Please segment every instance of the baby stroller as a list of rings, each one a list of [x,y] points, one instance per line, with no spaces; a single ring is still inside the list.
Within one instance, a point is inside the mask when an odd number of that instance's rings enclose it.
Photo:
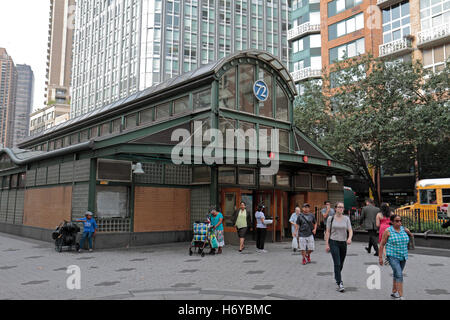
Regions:
[[[200,254],[203,258],[205,255],[205,250],[209,245],[210,251],[210,255],[213,250],[211,243],[211,234],[213,231],[209,221],[202,223],[196,221],[193,225],[193,238],[190,245],[189,250],[189,255],[192,256],[194,252]]]
[[[71,250],[73,250],[74,245],[77,252],[79,248],[79,244],[77,241],[77,235],[80,231],[80,227],[74,223],[65,221],[60,224],[52,234],[52,237],[55,242],[55,250],[59,252],[63,252],[62,251],[63,246],[67,247]]]

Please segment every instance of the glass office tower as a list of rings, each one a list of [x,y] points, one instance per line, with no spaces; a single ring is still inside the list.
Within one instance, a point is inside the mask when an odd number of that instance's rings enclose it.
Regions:
[[[254,48],[268,51],[281,59],[284,64],[288,65],[288,43],[287,39],[288,19],[288,0],[116,0],[79,0],[76,5],[72,76],[72,99],[71,118],[75,117],[108,104],[114,101],[178,75],[200,67],[236,51]]]

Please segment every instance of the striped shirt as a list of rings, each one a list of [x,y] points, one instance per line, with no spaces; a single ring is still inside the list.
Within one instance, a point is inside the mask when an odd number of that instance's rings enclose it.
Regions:
[[[392,225],[388,229],[390,234],[386,246],[386,255],[389,256],[394,257],[400,260],[408,260],[408,249],[409,237],[405,230],[403,226],[400,227],[400,232],[395,231]]]

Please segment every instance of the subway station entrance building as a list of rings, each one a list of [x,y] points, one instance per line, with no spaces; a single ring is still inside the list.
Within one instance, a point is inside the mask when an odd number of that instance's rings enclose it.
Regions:
[[[191,240],[192,222],[204,220],[211,205],[220,206],[225,218],[226,239],[236,238],[230,217],[241,201],[245,201],[252,214],[259,203],[266,205],[266,216],[274,217],[274,224],[269,227],[268,237],[276,241],[290,236],[289,218],[296,204],[310,203],[313,210],[319,210],[325,200],[343,200],[343,177],[352,172],[349,167],[337,161],[302,133],[293,123],[294,83],[289,73],[277,58],[265,52],[249,50],[242,51],[182,75],[46,130],[41,135],[29,137],[19,145],[19,149],[0,149],[0,231],[51,241],[50,233],[62,220],[74,220],[83,216],[86,210],[93,211],[99,225],[99,233],[96,238],[96,248]],[[192,146],[191,163],[174,164],[172,152],[182,139],[171,139],[176,128],[193,136],[200,130],[201,136],[211,128],[219,129],[224,138],[234,142],[233,155],[234,161],[208,164],[204,159],[198,159],[198,145]],[[261,170],[269,165],[250,161],[251,155],[247,148],[251,139],[247,136],[226,137],[228,129],[254,130],[257,134],[265,128],[269,135],[277,128],[279,133],[278,151],[273,159],[279,159],[279,170],[273,175],[262,175]],[[259,101],[254,88],[258,79],[264,82],[267,95]],[[202,140],[199,155],[210,141]],[[141,164],[144,173],[136,174],[137,164]],[[333,174],[339,183],[329,183]],[[239,139],[245,139],[244,148],[239,146]],[[244,156],[245,163],[236,161]],[[257,140],[259,150],[262,142]]]

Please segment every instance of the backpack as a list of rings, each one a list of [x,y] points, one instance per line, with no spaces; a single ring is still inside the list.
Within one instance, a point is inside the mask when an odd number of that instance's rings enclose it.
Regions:
[[[305,218],[302,212],[299,216],[300,219],[301,217],[303,221],[306,222],[306,223],[309,227],[311,232],[312,232],[314,228],[313,227],[313,226],[310,221]]]

